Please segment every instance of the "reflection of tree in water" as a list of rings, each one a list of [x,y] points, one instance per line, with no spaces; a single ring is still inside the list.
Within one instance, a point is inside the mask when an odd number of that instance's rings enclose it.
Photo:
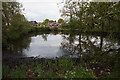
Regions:
[[[7,48],[3,48],[3,52],[4,56],[2,57],[9,57],[7,56],[12,57],[26,56],[24,53],[25,50],[29,50],[29,48],[31,41],[31,37],[35,36],[33,37],[35,37],[39,35],[43,38],[41,39],[44,39],[44,41],[47,41],[47,38],[50,33],[48,32],[44,33],[31,33],[27,35],[23,36],[20,38],[16,40],[11,40],[10,39],[9,44]],[[56,33],[51,33],[54,34]]]
[[[69,36],[63,35],[63,39],[64,39],[62,43],[61,42],[61,46],[65,52],[68,52],[70,54],[74,54],[72,55],[77,54],[82,54],[82,55],[84,54],[93,53],[97,55],[97,54],[99,55],[103,53],[108,52],[116,51],[120,48],[120,44],[119,46],[118,42],[115,42],[105,38],[101,36],[92,36],[80,35],[82,34],[71,36],[71,33]]]
[[[61,47],[66,54],[65,56],[71,56],[75,57],[75,56],[80,58],[80,61],[83,63],[88,63],[89,66],[88,67],[92,68],[95,72],[97,76],[100,76],[109,74],[109,72],[112,68],[115,63],[114,63],[117,58],[118,53],[120,49],[120,45],[118,44],[119,40],[115,41],[113,41],[107,38],[100,36],[87,35],[81,34],[75,35],[69,34],[71,35],[63,35],[63,42],[61,43]]]
[[[47,41],[48,34],[42,34],[42,39],[43,37],[44,41]]]
[[[15,55],[19,56],[17,55],[21,56],[24,56],[26,54],[23,54],[24,49],[29,49],[29,45],[31,41],[31,38],[28,36],[24,36],[20,38],[21,39],[10,41],[9,44],[7,51],[10,51],[8,53]]]

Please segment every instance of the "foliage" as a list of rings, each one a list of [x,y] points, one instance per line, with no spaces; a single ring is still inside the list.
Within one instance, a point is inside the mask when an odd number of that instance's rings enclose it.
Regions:
[[[48,26],[46,25],[49,23],[49,19],[45,19],[43,23],[42,21],[42,25]]]
[[[38,64],[35,68],[35,74],[38,75],[38,78],[43,77],[45,77],[41,74],[43,73],[41,66],[41,64]]]
[[[120,22],[119,24],[120,20],[120,2],[108,2],[110,3],[106,2],[82,2],[79,0],[66,0],[64,4],[64,6],[62,10],[61,11],[62,15],[60,16],[67,17],[65,18],[69,19],[69,26],[71,29],[72,30],[78,29],[80,31],[96,31],[113,32],[119,32],[120,28],[119,29]]]
[[[58,31],[62,29],[58,27],[51,27],[45,26],[47,27],[42,27],[34,26],[31,31],[34,32],[38,32],[51,31]]]
[[[75,23],[77,23],[79,22],[75,19],[70,19],[70,22],[69,20],[68,24],[70,28],[70,30],[78,30],[79,25]]]
[[[74,63],[73,62],[73,61],[68,58],[63,57],[63,58],[58,60],[58,67],[59,67],[64,70],[71,69],[72,69]],[[63,67],[64,67],[64,68],[63,69]]]
[[[82,68],[82,66],[80,65],[76,67],[72,70],[68,71],[66,71],[64,78],[95,78],[95,77],[91,70]]]
[[[53,31],[58,31],[60,29],[58,27],[54,27],[50,29]]]
[[[24,16],[24,14],[23,16],[21,12],[22,10],[21,9],[22,5],[20,3],[16,2],[3,2],[2,4],[3,8],[2,21],[2,35],[3,39],[2,37],[3,43],[2,41],[3,47],[6,46],[7,46],[7,45],[9,41],[9,40],[13,40],[17,39],[22,35],[28,33],[31,29],[31,27],[29,23]]]
[[[74,70],[76,74],[75,74],[74,78],[89,78],[95,78],[91,70],[88,69],[86,70],[80,66],[80,63],[79,65],[75,65],[75,61],[71,60],[73,59],[65,58],[61,58],[59,59],[45,59],[41,62],[42,61],[37,60],[33,62],[28,62],[30,61],[26,62],[26,60],[23,64],[19,64],[19,66],[13,67],[10,69],[9,70],[9,76],[3,77],[6,78],[10,78],[8,77],[13,78],[65,78],[66,75],[67,77],[68,78],[72,78],[74,77],[72,77],[73,75],[73,74],[68,72],[74,72]],[[72,75],[70,76],[68,75]],[[85,76],[82,76],[83,75]]]
[[[27,20],[25,19],[23,15],[22,15],[19,14],[15,15],[13,19],[11,21],[11,28],[9,30],[9,35],[10,33],[9,38],[12,39],[16,39],[20,37],[20,35],[27,33],[29,30],[30,32],[30,28],[31,29],[29,24]],[[19,24],[19,25],[18,26],[18,24]]]
[[[34,26],[32,30],[34,32],[46,31],[50,31],[51,30],[50,27],[42,27]]]
[[[58,21],[58,23],[64,23],[64,20],[60,18]]]
[[[56,21],[50,20],[48,21],[50,22],[54,22]]]
[[[112,70],[111,74],[106,77],[110,78],[119,78],[120,74],[119,70],[120,72],[120,54],[118,54],[118,57],[116,62],[115,63],[114,69]],[[120,52],[119,51],[119,53],[120,53]]]
[[[24,78],[26,74],[25,68],[23,67],[21,67],[21,70],[17,65],[15,68],[15,72],[14,70],[10,72],[10,77],[13,78]]]
[[[42,27],[44,24],[44,27],[49,25],[47,24],[50,22],[55,22],[55,21],[47,19],[45,19],[42,23]]]

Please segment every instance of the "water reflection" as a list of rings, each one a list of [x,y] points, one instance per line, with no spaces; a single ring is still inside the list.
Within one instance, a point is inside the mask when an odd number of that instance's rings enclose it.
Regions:
[[[112,54],[110,53],[116,51],[120,48],[120,46],[117,41],[115,42],[116,41],[111,41],[111,40],[102,36],[98,36],[86,35],[78,34],[80,35],[74,35],[70,34],[68,35],[62,35],[63,39],[62,43],[61,44],[61,48],[62,48],[64,52],[69,53],[66,55],[76,55],[77,53],[77,56],[81,56],[86,54],[89,55],[87,54],[92,54],[96,55],[94,54],[103,55],[104,53],[108,54]]]
[[[120,49],[119,39],[110,39],[106,36],[101,35],[96,35],[80,33],[66,33],[68,34],[62,33],[42,33],[38,34],[33,34],[26,36],[25,36],[20,39],[13,41],[10,42],[7,50],[3,50],[3,53],[8,53],[13,56],[13,55],[20,56],[33,57],[39,56],[41,59],[41,57],[45,57],[49,58],[56,57],[66,56],[77,57],[82,58],[82,57],[87,60],[87,58],[91,59],[95,56],[102,56],[107,55],[112,56],[110,55],[114,56],[118,53],[119,47]]]
[[[42,57],[47,58],[60,57],[64,54],[60,47],[59,47],[62,40],[62,39],[61,35],[57,34],[58,35],[48,34],[50,35],[46,34],[41,34],[43,35],[34,36],[36,37],[31,37],[32,41],[31,41],[29,50],[24,50],[24,53],[28,56],[26,57],[31,57],[32,56],[42,58]]]
[[[26,56],[27,55],[23,54],[23,52],[26,48],[27,51],[29,49],[29,45],[31,42],[31,38],[28,36],[25,36],[21,37],[21,38],[17,40],[9,41],[9,45],[5,50],[4,47],[2,51],[3,55],[2,53],[3,57],[3,58],[7,58],[11,57],[15,58],[14,57]]]

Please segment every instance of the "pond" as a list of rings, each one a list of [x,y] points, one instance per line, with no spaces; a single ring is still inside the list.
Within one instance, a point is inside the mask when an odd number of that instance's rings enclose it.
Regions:
[[[118,51],[120,47],[120,44],[119,39],[110,39],[109,36],[101,35],[97,35],[81,33],[80,34],[76,33],[66,33],[68,34],[63,33],[59,32],[61,33],[46,33],[34,34],[22,37],[21,40],[18,40],[10,42],[9,47],[7,50],[3,50],[3,58],[6,57],[29,57],[46,58],[53,58],[65,56],[73,57],[77,57],[86,56],[90,54],[92,55],[96,55],[98,54],[103,55],[105,53],[109,55],[116,54]]]

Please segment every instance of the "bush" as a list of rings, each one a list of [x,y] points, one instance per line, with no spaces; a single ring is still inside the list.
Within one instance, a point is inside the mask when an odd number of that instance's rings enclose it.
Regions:
[[[50,31],[50,27],[42,27],[34,26],[31,31],[34,32],[46,31]]]
[[[44,27],[44,31],[50,31],[50,27]]]
[[[58,31],[59,30],[58,27],[54,27],[50,29],[53,31]]]

